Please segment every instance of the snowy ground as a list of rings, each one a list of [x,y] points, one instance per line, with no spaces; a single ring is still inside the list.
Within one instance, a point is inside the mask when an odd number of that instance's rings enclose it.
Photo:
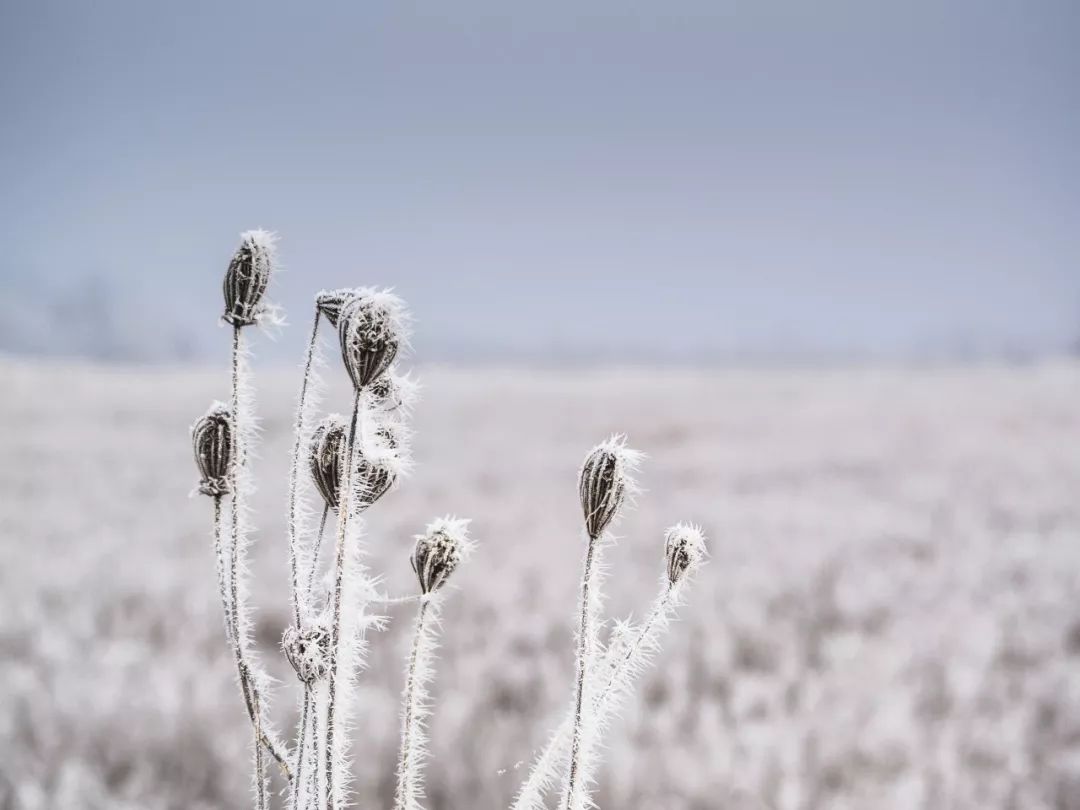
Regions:
[[[1048,365],[948,370],[530,372],[426,370],[424,398],[415,415],[417,473],[373,511],[372,561],[396,593],[413,588],[409,538],[432,516],[448,512],[471,516],[481,549],[462,572],[446,613],[428,784],[431,810],[505,809],[528,760],[570,698],[572,613],[581,555],[574,474],[585,450],[615,429],[648,454],[643,496],[612,555],[609,610],[619,616],[647,605],[661,567],[661,530],[681,518],[704,524],[714,552],[638,701],[613,728],[597,799],[604,810],[710,810],[844,808],[1080,808],[1080,366]],[[247,805],[247,728],[223,640],[210,546],[208,499],[187,497],[196,479],[186,428],[211,400],[226,395],[226,370],[174,372],[29,365],[5,360],[0,371],[0,808],[235,808]],[[283,493],[296,376],[274,372],[257,378],[266,434],[259,461],[258,642],[282,682],[274,709],[284,724],[295,710],[296,691],[276,646],[288,618]],[[409,612],[402,606],[390,631],[374,639],[371,670],[363,679],[358,806],[389,808]],[[329,399],[345,409],[345,391],[335,387]]]

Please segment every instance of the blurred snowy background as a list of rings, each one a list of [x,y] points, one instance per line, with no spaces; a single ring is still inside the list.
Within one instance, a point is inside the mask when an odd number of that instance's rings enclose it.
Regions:
[[[226,387],[227,333],[218,327],[221,277],[241,229],[278,229],[286,270],[271,288],[292,322],[276,339],[259,338],[256,371],[265,431],[259,462],[258,643],[282,680],[275,707],[283,724],[294,710],[293,679],[276,648],[287,616],[283,499],[289,426],[313,292],[326,286],[394,285],[417,315],[414,358],[426,391],[417,409],[416,476],[373,511],[373,561],[396,592],[411,588],[410,537],[437,513],[469,514],[481,545],[448,605],[429,784],[431,810],[504,807],[570,695],[573,605],[580,566],[574,473],[586,449],[616,429],[649,454],[644,496],[612,558],[610,613],[641,612],[660,572],[662,528],[682,518],[703,522],[714,552],[640,697],[614,728],[597,798],[604,810],[824,810],[828,808],[1077,810],[1080,806],[1080,121],[1080,8],[1072,0],[915,2],[493,2],[324,4],[20,0],[0,5],[0,676],[0,810],[195,810],[246,806],[247,727],[223,644],[204,499],[187,499],[196,479],[186,428]],[[362,807],[389,807],[407,621],[397,621],[377,641],[363,688],[365,751],[357,773]],[[345,393],[332,385],[331,408],[345,410]]]

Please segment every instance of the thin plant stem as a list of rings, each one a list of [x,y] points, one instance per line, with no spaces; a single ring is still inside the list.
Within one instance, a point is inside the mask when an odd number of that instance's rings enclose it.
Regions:
[[[615,683],[621,676],[624,668],[631,662],[638,651],[648,637],[653,627],[659,619],[666,611],[674,593],[674,588],[669,584],[657,601],[633,642],[619,661],[615,663],[608,681],[601,692],[596,697],[596,706],[598,710],[609,700]]]
[[[239,468],[246,450],[243,444],[239,421],[240,356],[241,347],[240,326],[233,326],[232,357],[231,412],[233,416],[234,445],[229,468],[230,488],[232,492],[231,525],[231,543],[229,569],[229,593],[231,609],[228,617],[231,622],[232,644],[242,691],[250,720],[254,727],[258,738],[278,763],[287,779],[291,780],[292,775],[285,756],[263,730],[259,716],[260,696],[244,655],[244,646],[239,627],[240,603],[238,597],[239,588],[238,561],[240,541],[239,534],[239,514],[241,509],[239,487]],[[256,759],[257,765],[263,761],[260,754]]]
[[[317,536],[313,548],[311,565],[307,579],[307,589],[306,596],[309,601],[312,597],[314,587],[314,583],[318,569],[319,557],[324,534],[330,508],[328,504],[324,504]]]
[[[352,472],[355,465],[354,458],[358,418],[361,405],[361,394],[358,390],[355,397],[345,455],[347,466],[341,490],[339,512],[334,584],[332,599],[333,617],[331,632],[331,642],[332,658],[328,681],[327,723],[326,736],[326,810],[334,810],[333,762],[337,731],[335,723],[336,693],[341,654],[340,641],[341,608],[348,523],[352,509]]]
[[[305,683],[299,733],[296,751],[296,763],[294,769],[295,777],[292,782],[293,795],[292,804],[293,810],[298,810],[299,797],[303,771],[303,764],[305,756],[306,738],[308,723],[308,717],[311,701],[311,687]]]
[[[591,591],[592,571],[596,552],[597,538],[590,536],[586,555],[582,585],[582,595],[578,645],[577,676],[575,690],[574,717],[566,792],[566,810],[572,810],[577,789],[583,721],[583,708],[586,677],[588,673],[592,650],[591,605],[592,595]]]
[[[213,496],[214,510],[213,522],[214,532],[214,547],[216,567],[225,621],[226,639],[231,647],[233,642],[232,631],[233,622],[227,570],[227,561],[223,539],[222,512],[222,495]]]
[[[255,713],[254,732],[254,751],[256,778],[256,786],[257,806],[259,810],[268,810],[266,791],[266,773],[263,748],[261,742],[262,734],[260,718],[261,714],[261,708],[257,692],[253,697]]]
[[[425,622],[429,601],[425,599],[421,601],[417,616],[414,636],[409,661],[403,700],[403,721],[401,749],[395,810],[405,810],[411,794],[410,785],[418,780],[418,774],[413,773],[420,763],[413,761],[412,754],[416,738],[419,733],[418,702],[420,698],[418,665],[422,646],[425,642]]]
[[[298,525],[298,496],[301,452],[305,433],[306,402],[313,360],[317,344],[318,329],[320,320],[320,309],[316,306],[311,333],[306,352],[303,376],[300,389],[296,420],[294,431],[295,435],[290,467],[288,506],[288,533],[294,621],[297,628],[301,627],[301,597],[298,567],[299,548]]]

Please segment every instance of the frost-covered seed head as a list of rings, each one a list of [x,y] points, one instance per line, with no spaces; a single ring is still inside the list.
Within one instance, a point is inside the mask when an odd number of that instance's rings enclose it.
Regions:
[[[192,439],[195,458],[201,477],[198,491],[209,496],[219,496],[229,493],[228,472],[233,450],[231,416],[228,407],[219,402],[214,402],[206,413],[196,421],[192,428]]]
[[[276,236],[260,229],[241,233],[241,243],[229,264],[223,284],[225,305],[224,320],[235,326],[244,326],[254,324],[263,310],[262,299],[265,293],[276,262]]]
[[[367,454],[358,450],[355,472],[360,503],[365,508],[375,503],[393,486],[397,478],[398,467],[397,460],[391,451],[383,445],[377,454]]]
[[[300,681],[309,685],[323,678],[328,671],[330,660],[331,635],[326,628],[316,626],[305,630],[299,630],[291,625],[285,629],[282,640],[282,649],[287,659],[294,669]]]
[[[700,564],[705,558],[707,554],[705,539],[700,527],[686,523],[680,523],[668,529],[665,535],[665,550],[668,579],[671,585],[676,585],[683,579],[687,572]]]
[[[359,391],[373,384],[389,368],[405,338],[406,317],[403,302],[390,292],[366,290],[351,299],[341,309],[338,320],[339,339],[344,363],[355,388]]]
[[[641,454],[625,446],[625,436],[616,435],[593,449],[586,457],[579,475],[579,493],[585,521],[585,528],[590,538],[595,539],[608,527],[624,502],[636,489],[633,474],[639,463]]]
[[[316,297],[316,304],[320,312],[334,328],[338,328],[339,318],[342,308],[362,291],[355,288],[341,288],[343,289],[328,290],[318,293]]]
[[[466,555],[471,551],[473,544],[468,535],[468,520],[454,518],[450,516],[434,520],[426,528],[424,534],[417,536],[417,542],[409,561],[418,578],[422,593],[429,594],[441,588]]]
[[[346,451],[347,437],[346,425],[340,416],[334,415],[328,417],[318,426],[313,434],[309,450],[309,466],[313,481],[328,506],[335,510],[339,507],[344,455]]]

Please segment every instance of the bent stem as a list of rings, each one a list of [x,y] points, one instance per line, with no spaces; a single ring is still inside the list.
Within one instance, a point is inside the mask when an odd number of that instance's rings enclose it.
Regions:
[[[432,672],[431,657],[435,647],[432,632],[425,623],[430,605],[432,615],[437,612],[437,604],[429,598],[422,598],[417,615],[415,630],[407,671],[405,688],[403,694],[402,739],[398,770],[398,780],[395,799],[395,810],[419,810],[422,797],[422,768],[425,746],[424,719],[428,713],[426,705],[426,685]]]
[[[311,333],[306,352],[303,376],[300,389],[294,433],[295,437],[290,466],[288,504],[288,537],[294,618],[295,626],[299,629],[301,625],[301,596],[298,570],[299,562],[298,495],[302,448],[305,435],[307,395],[317,341],[320,318],[320,308],[316,306]]]
[[[361,395],[358,390],[355,398],[346,445],[345,457],[347,461],[346,471],[341,486],[332,606],[331,648],[332,658],[328,682],[327,722],[326,735],[326,810],[333,810],[335,802],[334,791],[334,755],[338,730],[335,723],[336,693],[341,655],[340,643],[341,631],[341,607],[348,522],[352,512],[353,488],[352,480],[355,463],[355,453],[357,424],[361,403]]]
[[[589,536],[583,575],[577,663],[577,677],[575,690],[573,727],[566,790],[566,810],[575,810],[580,789],[579,774],[581,769],[582,741],[585,722],[584,713],[586,682],[593,658],[594,646],[593,618],[595,595],[592,585],[593,573],[598,541],[596,537]]]
[[[307,579],[306,592],[306,597],[310,604],[314,588],[314,583],[317,573],[319,562],[319,556],[323,539],[330,508],[328,504],[324,504],[316,540],[313,547],[312,560]]]

